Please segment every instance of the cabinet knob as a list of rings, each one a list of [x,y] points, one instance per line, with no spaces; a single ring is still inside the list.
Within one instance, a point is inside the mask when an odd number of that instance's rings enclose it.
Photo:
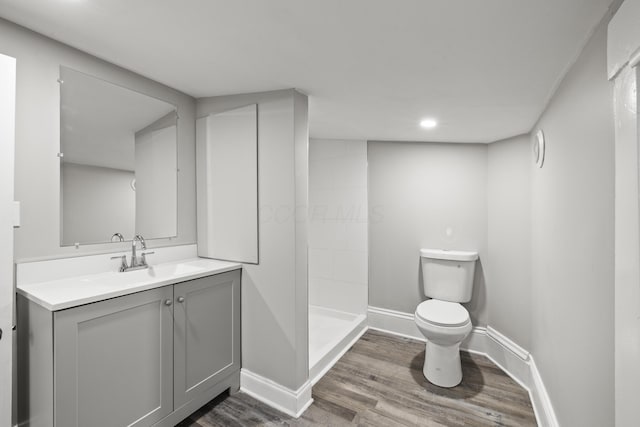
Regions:
[[[165,305],[167,306],[171,306],[172,304],[172,300],[170,299],[166,299],[164,302]]]
[[[182,296],[179,296],[177,299],[177,300],[179,303],[183,303],[185,300],[186,299]]]

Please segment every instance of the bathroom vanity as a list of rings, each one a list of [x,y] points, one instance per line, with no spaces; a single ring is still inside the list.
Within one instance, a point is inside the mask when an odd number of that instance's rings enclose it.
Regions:
[[[224,390],[239,390],[240,354],[240,264],[198,258],[191,260],[161,264],[143,270],[124,273],[108,272],[18,286],[18,374],[22,379],[18,393],[19,425],[69,427],[94,426],[173,426]]]

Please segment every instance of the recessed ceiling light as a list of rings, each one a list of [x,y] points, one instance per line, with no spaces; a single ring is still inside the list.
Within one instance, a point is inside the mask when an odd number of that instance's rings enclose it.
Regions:
[[[420,126],[427,129],[435,128],[437,125],[437,121],[434,119],[424,119],[420,122]]]

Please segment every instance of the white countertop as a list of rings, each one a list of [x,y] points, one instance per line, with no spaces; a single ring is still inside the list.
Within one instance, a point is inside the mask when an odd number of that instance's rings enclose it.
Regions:
[[[77,276],[54,280],[17,285],[17,292],[32,301],[51,311],[55,311],[147,290],[242,268],[242,264],[203,258],[192,258],[183,260],[151,265],[148,269],[125,272],[119,272],[113,271],[87,275]]]

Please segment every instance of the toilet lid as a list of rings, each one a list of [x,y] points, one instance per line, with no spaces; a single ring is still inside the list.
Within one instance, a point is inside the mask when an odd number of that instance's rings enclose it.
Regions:
[[[461,326],[469,322],[470,319],[467,310],[461,305],[456,303],[432,299],[423,302],[416,308],[416,315],[426,322],[441,326]]]

